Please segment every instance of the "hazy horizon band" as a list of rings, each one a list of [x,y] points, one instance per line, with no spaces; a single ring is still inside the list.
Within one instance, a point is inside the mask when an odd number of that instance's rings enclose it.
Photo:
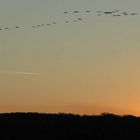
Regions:
[[[40,75],[40,73],[34,73],[28,72],[24,72],[16,71],[18,72],[14,71],[0,71],[0,73],[7,74],[15,74],[28,75]]]

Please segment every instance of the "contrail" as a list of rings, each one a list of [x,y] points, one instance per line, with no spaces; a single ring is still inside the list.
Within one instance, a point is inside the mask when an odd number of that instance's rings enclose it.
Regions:
[[[0,73],[7,74],[14,74],[27,75],[40,75],[40,73],[36,73],[26,72],[20,72],[8,71],[0,71]]]

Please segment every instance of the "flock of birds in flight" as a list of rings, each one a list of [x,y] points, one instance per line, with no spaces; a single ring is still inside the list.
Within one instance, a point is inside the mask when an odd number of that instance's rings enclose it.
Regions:
[[[128,16],[134,16],[139,14],[137,13],[132,12],[134,13],[130,13],[118,10],[113,10],[115,11],[97,11],[96,14],[97,16],[108,15],[112,16],[113,17]],[[57,22],[55,21],[51,23],[48,23],[44,24],[32,25],[31,28],[38,28],[40,27],[49,26],[57,24]],[[64,15],[72,13],[73,14],[79,15],[81,12],[81,11],[76,10],[71,12],[68,11],[64,11],[63,14],[66,14]],[[77,18],[72,21],[73,22],[76,22],[81,21],[84,19],[80,17]],[[10,30],[10,27],[5,27],[1,28],[0,26],[0,31],[5,30]],[[87,10],[83,12],[87,13],[92,13],[92,11],[90,10]],[[63,22],[66,23],[66,24],[71,22],[71,21],[70,20],[67,20]],[[21,28],[21,26],[15,26],[15,29],[17,29]]]

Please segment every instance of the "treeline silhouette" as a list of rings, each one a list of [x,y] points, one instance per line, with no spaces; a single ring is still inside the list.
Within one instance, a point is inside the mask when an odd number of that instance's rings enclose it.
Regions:
[[[52,139],[59,140],[103,140],[107,139],[108,140],[118,140],[122,139],[129,140],[133,140],[140,139],[140,117],[131,116],[131,115],[122,116],[106,113],[104,113],[100,115],[91,115],[93,116],[83,115],[84,116],[78,115],[61,113],[55,114],[50,114],[28,113],[6,113],[4,114],[0,114],[0,140],[34,140],[54,140]]]

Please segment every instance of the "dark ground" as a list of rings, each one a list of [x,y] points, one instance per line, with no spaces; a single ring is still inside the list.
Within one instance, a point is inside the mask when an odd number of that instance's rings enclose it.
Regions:
[[[140,138],[140,117],[136,117],[128,115],[129,116],[120,116],[112,114],[105,113],[101,115],[97,116],[84,116],[69,114],[65,114],[61,113],[57,114],[49,114],[27,113],[8,113],[6,114],[0,114],[0,140],[54,140],[52,139],[61,140],[106,140],[104,139],[111,140],[139,140]]]

